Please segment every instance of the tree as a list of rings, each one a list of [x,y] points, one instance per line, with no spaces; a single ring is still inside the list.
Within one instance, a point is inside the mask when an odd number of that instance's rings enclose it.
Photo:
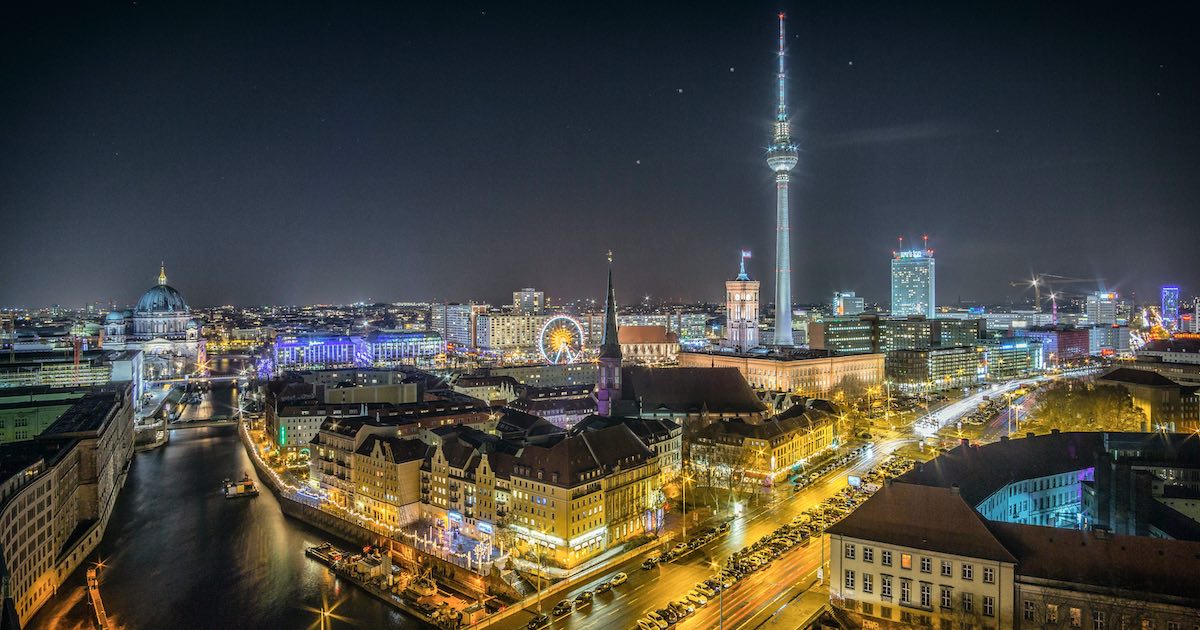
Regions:
[[[1050,385],[1038,395],[1038,402],[1026,425],[1030,430],[1047,432],[1054,428],[1063,431],[1146,431],[1146,419],[1143,411],[1134,406],[1131,395],[1123,386],[1091,383],[1079,381],[1065,381]]]

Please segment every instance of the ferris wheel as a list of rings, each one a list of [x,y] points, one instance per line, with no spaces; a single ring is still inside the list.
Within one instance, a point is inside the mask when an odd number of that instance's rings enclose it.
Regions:
[[[582,355],[584,333],[581,325],[577,320],[565,315],[557,315],[547,320],[542,329],[538,341],[538,345],[541,356],[548,364],[558,364],[573,363]]]

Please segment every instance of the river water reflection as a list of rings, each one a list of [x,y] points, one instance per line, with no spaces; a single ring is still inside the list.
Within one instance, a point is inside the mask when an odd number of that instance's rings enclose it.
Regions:
[[[232,426],[173,431],[168,446],[137,455],[97,554],[107,567],[101,572],[101,592],[108,612],[118,627],[136,630],[166,630],[200,628],[419,628],[426,627],[349,584],[335,578],[325,567],[304,556],[304,548],[330,538],[322,532],[283,515],[274,496],[264,488],[258,498],[226,500],[221,493],[222,480],[254,471]],[[83,567],[29,624],[31,628],[91,628],[90,610],[85,600]],[[334,610],[322,625],[319,612],[324,605]]]

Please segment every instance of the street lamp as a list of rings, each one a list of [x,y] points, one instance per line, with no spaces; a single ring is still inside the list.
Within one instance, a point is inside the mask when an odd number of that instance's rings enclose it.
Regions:
[[[687,508],[686,497],[686,487],[688,482],[692,481],[692,479],[689,475],[685,474],[681,478],[682,492],[683,514],[683,539],[686,540],[687,536],[686,532],[687,528],[687,516],[686,512]]]

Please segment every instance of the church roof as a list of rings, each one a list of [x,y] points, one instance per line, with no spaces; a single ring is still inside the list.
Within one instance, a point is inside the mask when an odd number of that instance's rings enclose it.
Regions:
[[[736,368],[679,367],[657,368],[630,366],[622,368],[622,399],[626,401],[640,401],[642,411],[647,413],[662,410],[680,413],[698,413],[705,410],[712,413],[762,413],[766,408]]]
[[[139,313],[187,313],[190,309],[180,293],[170,285],[160,284],[152,287],[143,294],[138,303],[135,310]]]
[[[669,332],[665,326],[657,325],[644,325],[638,326],[628,325],[619,327],[618,336],[620,343],[625,344],[678,343],[678,335],[673,332]]]
[[[618,326],[616,312],[615,295],[612,278],[611,265],[608,274],[608,284],[605,310],[603,336],[599,355],[600,359],[622,359],[622,354],[618,337]],[[611,251],[610,253],[610,266],[611,264]]]

